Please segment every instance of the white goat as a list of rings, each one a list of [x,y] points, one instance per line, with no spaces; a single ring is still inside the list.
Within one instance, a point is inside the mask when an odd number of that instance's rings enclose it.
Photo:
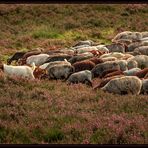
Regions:
[[[15,66],[3,64],[3,71],[6,75],[15,76],[26,78],[35,79],[35,78],[33,74],[33,72],[35,69],[36,68],[34,63],[32,63],[32,67],[26,66]]]

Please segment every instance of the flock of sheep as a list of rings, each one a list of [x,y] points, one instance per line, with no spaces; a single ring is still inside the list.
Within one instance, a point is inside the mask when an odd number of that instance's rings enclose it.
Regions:
[[[76,44],[71,47],[62,49],[52,50],[47,50],[40,48],[35,49],[27,52],[17,52],[13,55],[7,60],[7,64],[0,62],[0,68],[4,74],[12,76],[24,77],[30,79],[61,79],[65,81],[69,84],[74,83],[84,83],[90,86],[95,90],[97,89],[101,89],[108,92],[116,94],[147,94],[148,92],[148,32],[137,32],[125,31],[118,34],[112,39],[112,43],[108,45],[97,44],[90,40],[80,41]],[[94,77],[100,79],[99,84],[93,87],[93,81]],[[16,65],[10,65],[14,60]]]

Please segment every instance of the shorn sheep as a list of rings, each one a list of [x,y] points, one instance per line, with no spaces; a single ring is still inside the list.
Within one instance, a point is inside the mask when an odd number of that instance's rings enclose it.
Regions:
[[[142,85],[142,82],[138,77],[134,76],[123,76],[125,77],[117,78],[116,78],[110,81],[102,88],[100,88],[104,91],[106,91],[110,93],[118,94],[122,95],[129,94],[133,94],[138,95],[140,93]]]

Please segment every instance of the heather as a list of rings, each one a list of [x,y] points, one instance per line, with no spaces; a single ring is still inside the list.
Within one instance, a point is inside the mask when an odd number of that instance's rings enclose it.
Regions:
[[[84,84],[79,84],[67,85],[67,83],[59,80],[30,80],[13,77],[8,77],[1,73],[0,74],[0,144],[43,144],[47,143],[58,144],[148,144],[147,109],[148,102],[147,99],[147,95],[127,95],[123,96],[106,93],[101,90],[94,90],[90,87]],[[56,4],[40,5],[42,4],[30,5],[8,5],[0,4],[0,35],[0,47],[1,59],[4,63],[8,57],[13,53],[17,51],[23,51],[30,50],[37,47],[48,49],[54,46],[68,47],[80,40],[90,39],[98,43],[110,44],[111,40],[118,32],[126,30],[137,31],[147,31],[148,19],[147,17],[148,9],[147,5],[142,5],[112,4],[92,5],[88,4],[84,5],[70,5],[66,4],[60,5]],[[94,79],[93,82],[94,85],[98,83],[99,79]]]

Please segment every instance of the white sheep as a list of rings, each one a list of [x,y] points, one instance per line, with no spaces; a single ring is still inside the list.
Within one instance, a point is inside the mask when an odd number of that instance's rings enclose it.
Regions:
[[[121,95],[126,94],[133,94],[138,95],[140,93],[142,85],[142,82],[138,77],[134,76],[123,76],[125,77],[117,78],[113,79],[107,83],[104,87],[100,88],[104,91],[106,91],[110,93],[119,94]]]

